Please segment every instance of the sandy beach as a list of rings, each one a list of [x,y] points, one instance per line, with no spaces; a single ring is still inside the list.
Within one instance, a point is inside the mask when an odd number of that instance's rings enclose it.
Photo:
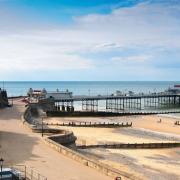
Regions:
[[[76,122],[107,122],[105,123],[112,122],[132,122],[134,127],[126,128],[93,128],[71,127],[60,127],[62,128],[72,130],[77,137],[78,137],[77,144],[86,145],[98,144],[115,143],[139,143],[162,142],[180,142],[180,135],[179,126],[174,125],[175,119],[171,117],[167,117],[156,115],[150,115],[146,116],[133,116],[119,117],[79,118],[49,118],[45,121],[49,123]],[[95,159],[98,161],[105,163],[125,172],[130,173],[137,177],[144,179],[152,179],[165,180],[169,179],[178,180],[180,177],[180,148],[162,149],[143,149],[129,150],[107,149],[97,148],[95,149],[77,150],[79,151],[87,156]],[[159,121],[161,117],[161,124]]]
[[[49,147],[45,144],[40,134],[36,134],[29,131],[21,122],[21,116],[25,109],[24,104],[19,100],[15,100],[13,108],[1,109],[0,112],[0,139],[1,145],[0,150],[0,154],[5,160],[5,164],[24,164],[34,169],[49,179],[54,180],[60,179],[69,180],[92,180],[101,179],[105,180],[112,179],[97,172],[97,171],[84,166],[60,154]],[[113,143],[128,143],[171,142],[180,141],[180,137],[179,126],[174,126],[175,119],[170,117],[163,117],[155,115],[153,116],[138,116],[91,118],[48,118],[44,121],[49,123],[66,122],[123,122],[132,122],[134,127],[128,128],[94,128],[60,127],[58,128],[72,130],[77,137],[77,144],[83,145]],[[81,153],[100,162],[102,162],[121,171],[129,173],[136,177],[144,179],[158,179],[162,180],[169,179],[178,180],[180,177],[180,160],[180,148],[164,149],[157,149],[151,150],[145,149],[129,150],[107,149],[97,149],[77,150]],[[158,122],[161,117],[161,123]]]

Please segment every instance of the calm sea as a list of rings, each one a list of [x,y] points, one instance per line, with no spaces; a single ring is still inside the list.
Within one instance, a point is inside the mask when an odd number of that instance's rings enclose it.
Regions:
[[[122,92],[132,91],[137,93],[142,92],[146,93],[151,92],[156,92],[163,91],[168,88],[174,86],[174,84],[180,84],[180,81],[157,81],[152,82],[146,81],[132,81],[134,82],[128,81],[98,81],[67,81],[42,81],[18,82],[4,82],[0,81],[0,87],[2,88],[4,87],[8,92],[8,96],[26,95],[27,92],[29,88],[38,89],[46,88],[48,90],[56,90],[57,88],[60,90],[64,90],[68,89],[68,90],[73,92],[74,95],[99,95],[97,94],[105,95],[109,95],[113,93],[117,90],[124,91]]]

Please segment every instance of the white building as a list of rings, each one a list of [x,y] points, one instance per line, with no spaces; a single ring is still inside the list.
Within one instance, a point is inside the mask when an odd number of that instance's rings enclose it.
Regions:
[[[55,91],[48,91],[44,88],[43,90],[34,90],[31,88],[30,88],[27,94],[28,94],[28,95],[31,100],[36,99],[36,100],[40,99],[49,98],[54,98],[56,100],[64,98],[71,98],[73,93],[68,91],[68,89],[65,91],[59,91],[59,89],[58,89]]]
[[[74,93],[68,91],[68,89],[65,91],[59,91],[58,89],[55,91],[47,92],[45,96],[45,98],[54,98],[56,100],[64,98],[72,98],[72,94]]]

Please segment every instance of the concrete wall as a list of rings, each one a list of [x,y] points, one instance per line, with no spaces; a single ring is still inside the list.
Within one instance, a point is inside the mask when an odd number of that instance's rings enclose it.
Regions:
[[[84,165],[97,170],[98,171],[108,176],[115,178],[120,176],[122,179],[123,180],[131,179],[134,180],[141,180],[141,178],[136,177],[131,174],[126,173],[122,171],[120,171],[102,163],[96,160],[92,159],[89,158],[73,150],[61,145],[54,141],[49,138],[46,138],[45,141],[50,147],[62,154]]]
[[[70,145],[75,143],[76,139],[72,131],[63,130],[54,128],[50,128],[44,125],[43,126],[43,131],[41,125],[36,125],[32,114],[32,110],[31,107],[28,107],[25,111],[23,116],[22,119],[23,123],[29,128],[30,128],[31,131],[35,133],[42,133],[42,130],[44,134],[48,134],[51,139],[58,142],[59,143],[65,145]]]
[[[135,180],[142,180],[130,174],[115,169],[96,160],[92,159],[89,158],[75,151],[64,146],[62,145],[65,144],[65,145],[69,142],[70,142],[74,141],[75,135],[74,137],[73,132],[64,130],[54,129],[55,128],[51,129],[46,129],[46,132],[51,132],[62,133],[60,134],[47,136],[49,137],[45,138],[45,142],[52,148],[62,154],[84,165],[97,170],[98,171],[106,175],[114,178],[118,176],[119,178],[119,176],[124,180],[130,179]],[[38,128],[34,125],[31,123],[35,122],[33,121],[33,117],[31,113],[30,107],[28,107],[25,111],[24,115],[22,116],[22,120],[24,124],[27,127],[33,132],[38,133],[42,132],[42,129]]]
[[[54,98],[47,98],[49,99],[45,99],[39,100],[38,104],[35,104],[40,106],[38,107],[41,107],[45,112],[49,110],[50,111],[54,111],[56,109],[55,106]]]
[[[66,130],[65,134],[61,135],[57,135],[49,136],[48,138],[60,144],[65,145],[74,144],[76,140],[76,138],[73,133],[74,132],[67,132]]]

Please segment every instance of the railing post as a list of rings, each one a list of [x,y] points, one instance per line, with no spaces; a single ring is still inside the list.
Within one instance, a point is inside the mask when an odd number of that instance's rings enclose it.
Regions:
[[[25,167],[25,180],[26,180],[26,165]]]
[[[31,168],[31,180],[33,180],[33,170]]]

